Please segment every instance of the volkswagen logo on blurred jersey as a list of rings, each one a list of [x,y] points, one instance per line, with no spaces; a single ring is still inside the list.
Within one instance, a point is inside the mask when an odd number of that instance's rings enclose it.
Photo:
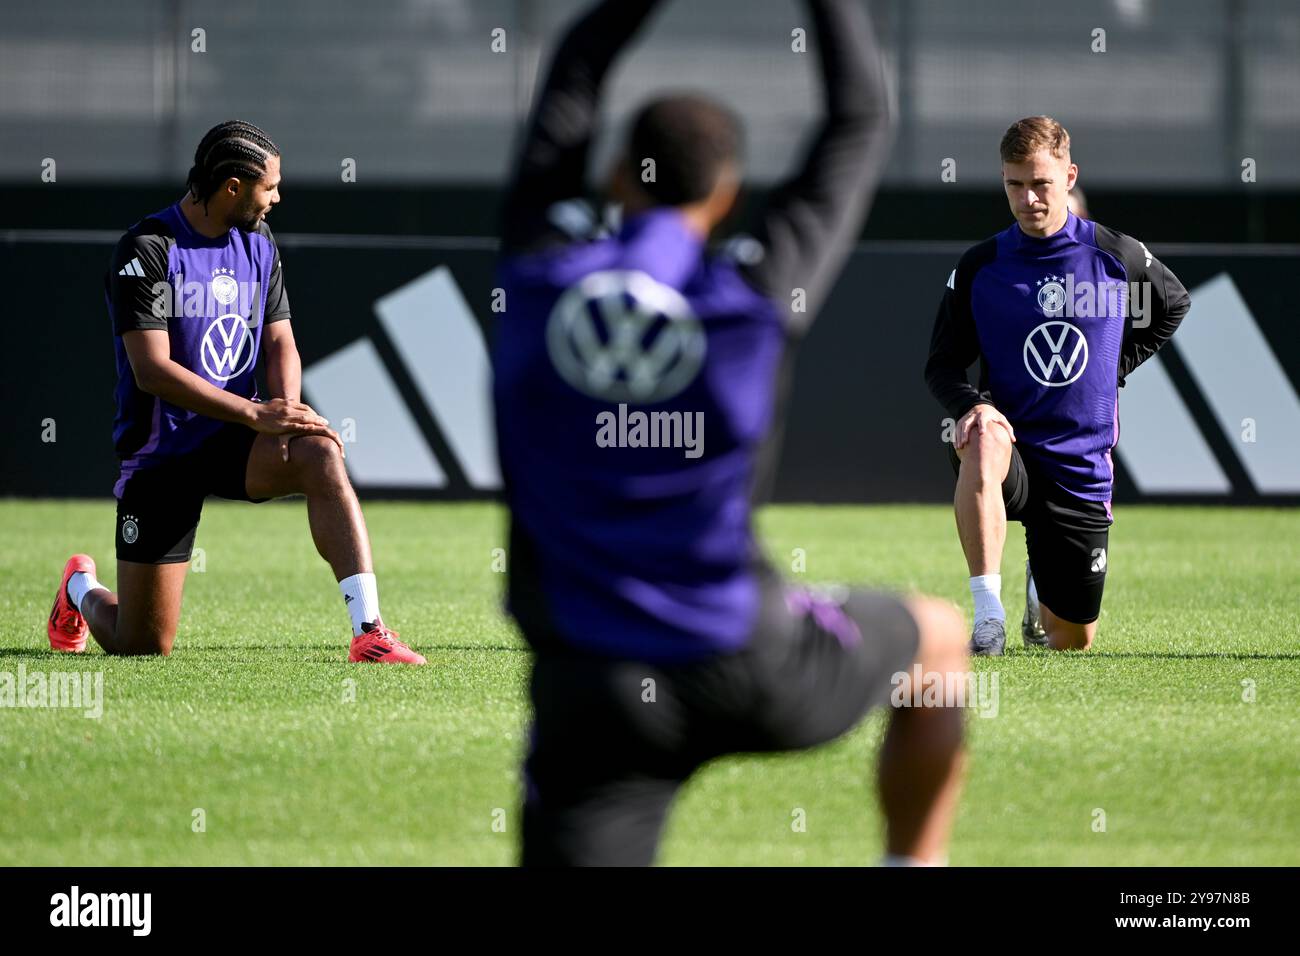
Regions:
[[[244,318],[236,313],[228,313],[214,320],[207,328],[200,344],[200,357],[204,369],[213,380],[224,382],[241,374],[249,368],[254,358],[254,337]]]
[[[1082,375],[1088,360],[1088,346],[1083,334],[1075,325],[1057,320],[1043,323],[1032,330],[1024,343],[1023,356],[1025,366],[1032,378],[1044,386],[1057,387],[1071,384]]]
[[[588,395],[612,402],[657,403],[678,394],[694,380],[703,363],[707,342],[702,326],[682,294],[639,271],[615,270],[592,273],[563,292],[550,313],[546,330],[547,347],[553,365],[567,384]]]

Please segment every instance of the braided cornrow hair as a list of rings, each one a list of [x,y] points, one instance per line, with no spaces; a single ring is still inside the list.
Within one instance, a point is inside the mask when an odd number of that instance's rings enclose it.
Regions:
[[[227,178],[232,176],[253,181],[260,179],[265,172],[267,156],[280,156],[279,149],[264,131],[252,124],[240,121],[226,121],[209,130],[197,148],[193,165],[188,174],[187,185],[194,198],[205,203]]]

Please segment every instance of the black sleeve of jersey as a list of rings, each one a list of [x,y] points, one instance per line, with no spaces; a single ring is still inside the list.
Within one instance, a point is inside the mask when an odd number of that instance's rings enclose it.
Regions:
[[[173,290],[168,281],[167,266],[170,237],[163,230],[162,223],[151,229],[152,220],[147,220],[139,227],[135,227],[120,239],[111,258],[106,277],[106,288],[112,315],[114,334],[142,330],[166,330],[172,307]]]
[[[1128,281],[1144,283],[1141,302],[1145,300],[1146,288],[1150,288],[1149,313],[1135,314],[1132,287],[1129,296],[1130,307],[1119,361],[1118,384],[1122,387],[1130,373],[1158,351],[1173,335],[1190,307],[1190,296],[1178,278],[1148,251],[1144,244],[1122,233],[1097,224],[1095,230],[1098,247],[1116,256],[1124,265]]]
[[[931,393],[956,421],[977,404],[990,402],[989,397],[970,384],[966,370],[978,359],[982,357],[971,306],[971,289],[975,274],[996,255],[996,239],[990,239],[971,248],[962,256],[950,277],[939,307],[932,334],[929,354],[925,367],[925,379]]]
[[[552,207],[563,200],[579,199],[586,194],[586,164],[603,84],[610,66],[660,0],[605,0],[572,25],[561,40],[530,118],[516,169],[504,201],[501,227],[503,252],[515,252],[569,239],[569,233],[548,218]]]
[[[267,291],[264,323],[268,324],[291,318],[289,302],[283,279],[283,270],[280,252],[269,227],[264,222],[259,225],[259,232],[270,241],[274,250],[274,261]]]
[[[892,144],[896,103],[862,0],[808,0],[819,49],[825,116],[799,171],[772,194],[755,233],[762,254],[741,269],[755,287],[780,304],[793,332],[803,332],[812,321],[838,275],[860,231]],[[794,290],[804,290],[801,303]]]

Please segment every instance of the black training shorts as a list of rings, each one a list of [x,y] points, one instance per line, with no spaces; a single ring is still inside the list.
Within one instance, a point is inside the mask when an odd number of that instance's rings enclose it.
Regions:
[[[180,563],[190,559],[204,498],[210,495],[236,500],[251,501],[246,490],[247,463],[257,432],[242,425],[225,424],[191,453],[136,472],[127,478],[117,505],[116,554],[119,560],[150,564]]]
[[[667,666],[565,653],[548,640],[535,659],[530,686],[534,715],[530,750],[526,760],[522,864],[528,866],[581,865],[647,865],[652,862],[667,810],[680,785],[702,764],[726,753],[798,750],[827,742],[849,731],[872,708],[888,702],[898,674],[909,670],[920,644],[917,623],[900,599],[890,594],[848,589],[820,597],[782,584],[775,574],[764,572],[763,606],[751,639],[744,650],[695,663]]]

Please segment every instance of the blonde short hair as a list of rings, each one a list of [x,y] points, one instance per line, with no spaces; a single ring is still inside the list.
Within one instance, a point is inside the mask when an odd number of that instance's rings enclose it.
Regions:
[[[1048,116],[1034,116],[1021,119],[1011,125],[1003,136],[999,147],[1002,163],[1019,163],[1027,160],[1040,150],[1047,149],[1056,159],[1069,157],[1070,139],[1068,132],[1059,122]]]

